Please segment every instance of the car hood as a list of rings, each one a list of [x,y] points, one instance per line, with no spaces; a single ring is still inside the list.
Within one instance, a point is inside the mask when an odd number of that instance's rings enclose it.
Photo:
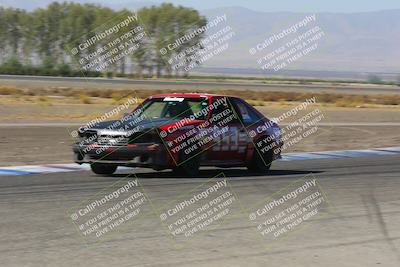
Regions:
[[[108,121],[99,122],[88,127],[84,130],[95,130],[99,132],[105,133],[121,133],[133,131],[137,132],[140,131],[146,131],[166,125],[179,121],[175,119],[161,118],[149,119],[141,120],[135,117],[131,119],[112,120]]]

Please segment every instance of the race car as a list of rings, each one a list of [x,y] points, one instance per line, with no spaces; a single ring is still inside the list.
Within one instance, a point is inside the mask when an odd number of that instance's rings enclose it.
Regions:
[[[98,121],[79,128],[79,137],[73,148],[76,164],[89,163],[93,172],[100,175],[109,175],[114,173],[118,166],[151,168],[157,170],[172,169],[176,175],[194,176],[198,175],[200,166],[210,166],[226,168],[233,167],[246,167],[253,172],[268,172],[273,160],[280,158],[282,145],[280,127],[273,121],[267,118],[245,101],[237,97],[211,94],[194,93],[154,95],[148,98],[133,111],[124,115],[120,120],[104,121]]]

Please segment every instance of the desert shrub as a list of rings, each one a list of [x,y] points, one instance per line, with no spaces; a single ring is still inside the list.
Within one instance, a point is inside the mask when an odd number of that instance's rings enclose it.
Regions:
[[[92,103],[90,97],[85,94],[81,94],[80,96],[79,94],[79,99],[81,103],[86,104],[90,104]]]

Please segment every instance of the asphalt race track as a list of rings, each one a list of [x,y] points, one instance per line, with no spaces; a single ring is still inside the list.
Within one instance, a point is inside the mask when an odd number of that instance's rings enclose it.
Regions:
[[[173,178],[170,172],[159,173],[143,169],[136,169],[130,172],[124,170],[111,177],[98,177],[88,172],[82,172],[13,176],[0,176],[0,196],[1,226],[0,261],[2,266],[328,266],[400,266],[400,156],[315,160],[276,162],[268,176],[249,175],[245,169],[203,169],[200,178]],[[312,173],[329,201],[329,208],[321,210],[316,216],[302,223],[297,230],[275,240],[265,240],[251,224],[247,213],[222,221],[218,227],[184,240],[173,238],[161,223],[157,208],[200,185],[223,172],[228,182],[245,210],[297,180]],[[150,200],[150,205],[144,206],[141,214],[121,228],[100,238],[96,241],[84,239],[75,227],[70,216],[71,209],[119,180],[129,181],[135,179],[134,174]]]

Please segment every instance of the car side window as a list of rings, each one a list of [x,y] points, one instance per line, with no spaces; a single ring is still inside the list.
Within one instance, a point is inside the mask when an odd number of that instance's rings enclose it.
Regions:
[[[242,119],[243,124],[250,124],[255,123],[260,120],[259,116],[249,107],[247,103],[238,99],[231,99],[232,102],[236,110],[236,111],[240,117],[241,121]]]
[[[232,123],[239,123],[238,119],[236,116],[236,112],[232,108],[228,100],[226,103],[221,102],[221,98],[214,98],[212,102],[215,107],[212,112],[213,116],[219,116],[223,114],[228,114],[224,116],[228,116],[232,114],[232,112],[235,117],[229,122]],[[229,112],[227,112],[227,110],[232,110]]]

